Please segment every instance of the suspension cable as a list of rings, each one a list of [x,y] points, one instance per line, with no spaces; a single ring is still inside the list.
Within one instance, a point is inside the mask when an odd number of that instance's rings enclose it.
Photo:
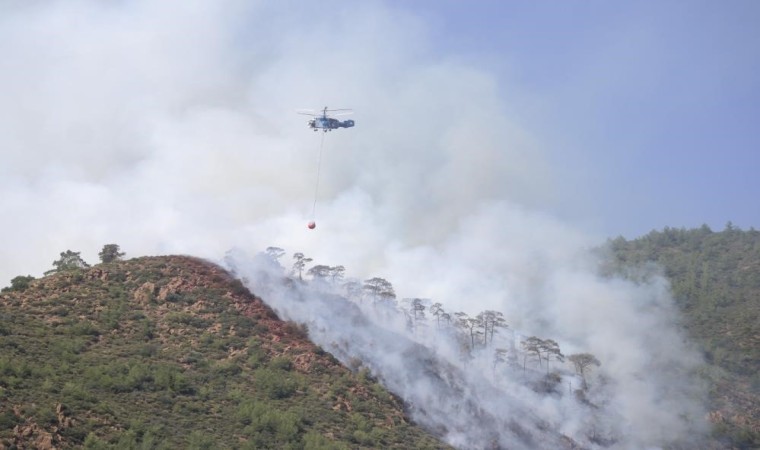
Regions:
[[[320,181],[321,165],[324,141],[326,132],[322,132],[322,135],[320,144],[318,164],[318,168],[316,181],[314,198],[312,214],[312,221],[315,221],[316,203],[317,203],[319,183]]]

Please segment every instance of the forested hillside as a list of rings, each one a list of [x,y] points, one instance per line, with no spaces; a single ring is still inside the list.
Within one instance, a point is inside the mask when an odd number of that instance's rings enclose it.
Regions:
[[[364,370],[353,373],[308,340],[304,326],[282,321],[265,305],[221,268],[197,259],[185,257],[147,257],[118,262],[119,253],[110,256],[114,261],[89,268],[74,252],[63,253],[52,274],[40,279],[17,277],[0,295],[0,449],[105,448],[142,449],[279,448],[287,449],[448,448],[405,418],[402,402],[380,386]]]
[[[607,260],[605,270],[633,277],[647,276],[654,271],[662,270],[670,283],[674,297],[683,314],[684,325],[693,339],[701,346],[706,360],[710,365],[704,375],[712,384],[712,418],[718,435],[731,438],[734,445],[743,448],[757,448],[760,444],[760,230],[743,231],[728,223],[723,231],[715,232],[706,226],[695,229],[681,229],[667,228],[630,241],[620,237],[609,242],[612,258]]]

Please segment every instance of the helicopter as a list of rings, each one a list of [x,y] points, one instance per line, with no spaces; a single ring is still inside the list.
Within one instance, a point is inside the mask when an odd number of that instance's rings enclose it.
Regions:
[[[329,109],[326,107],[320,112],[316,112],[312,110],[300,110],[296,112],[299,114],[308,115],[314,118],[308,121],[308,126],[316,132],[320,129],[325,132],[340,128],[349,128],[354,126],[355,122],[352,120],[341,121],[332,117],[328,116],[328,112],[338,112],[333,116],[339,116],[353,113],[351,109]]]

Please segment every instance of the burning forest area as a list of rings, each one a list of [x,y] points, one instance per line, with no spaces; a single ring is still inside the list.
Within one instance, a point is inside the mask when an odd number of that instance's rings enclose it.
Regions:
[[[665,377],[689,374],[689,359],[671,361],[671,367],[654,370],[657,354],[646,355],[647,362],[633,374],[620,371],[620,357],[607,359],[591,349],[568,345],[558,338],[545,335],[538,336],[510,325],[509,318],[497,310],[467,312],[448,310],[445,305],[428,298],[398,298],[391,281],[378,277],[359,280],[346,277],[346,267],[315,264],[302,253],[294,253],[290,262],[283,249],[272,247],[251,257],[239,251],[230,251],[223,262],[243,283],[263,297],[283,318],[307,325],[310,338],[354,370],[366,369],[404,402],[412,418],[457,448],[640,448],[650,446],[689,445],[700,440],[704,431],[704,414],[693,386]],[[681,348],[690,358],[688,346]],[[634,390],[640,398],[630,398]]]

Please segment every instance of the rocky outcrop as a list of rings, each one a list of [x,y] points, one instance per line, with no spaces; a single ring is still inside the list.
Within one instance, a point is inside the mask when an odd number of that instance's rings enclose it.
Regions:
[[[65,429],[74,425],[74,421],[68,414],[67,408],[63,405],[59,403],[55,407],[55,413],[57,424],[52,426],[47,429],[41,426],[37,423],[27,418],[23,423],[15,426],[13,430],[13,437],[11,446],[8,448],[25,449],[48,450],[55,450],[70,447],[60,433]],[[15,405],[13,409],[14,414],[20,419],[24,419],[22,409],[19,405]],[[0,442],[0,450],[5,450],[6,447]]]

